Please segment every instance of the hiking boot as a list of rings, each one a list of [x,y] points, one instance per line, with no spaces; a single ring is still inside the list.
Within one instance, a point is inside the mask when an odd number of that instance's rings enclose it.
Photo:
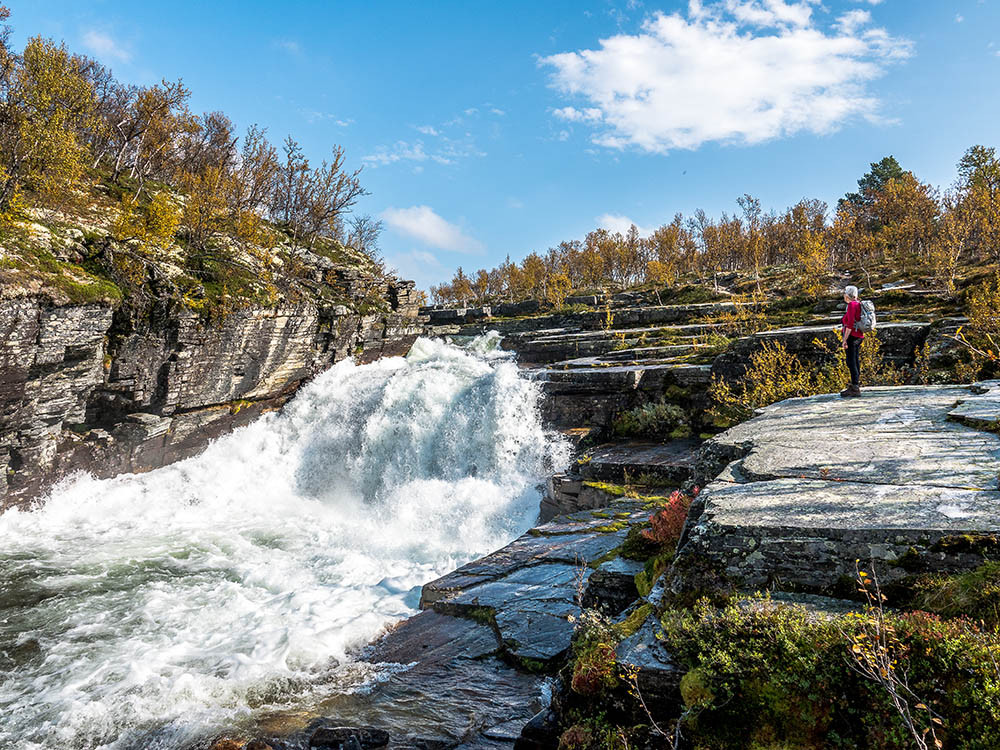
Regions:
[[[861,395],[861,391],[859,386],[851,384],[839,394],[844,398],[853,397],[857,397]]]

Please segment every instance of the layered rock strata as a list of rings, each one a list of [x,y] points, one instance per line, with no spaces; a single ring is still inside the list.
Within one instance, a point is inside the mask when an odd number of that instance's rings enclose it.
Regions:
[[[421,330],[411,282],[390,284],[389,312],[361,315],[344,306],[310,301],[275,308],[249,307],[230,312],[220,321],[207,322],[196,313],[180,306],[156,305],[145,318],[106,304],[56,306],[45,297],[33,296],[0,301],[0,486],[0,508],[27,504],[66,474],[83,468],[101,477],[151,469],[197,453],[212,439],[284,403],[303,381],[352,354],[363,362],[394,354],[404,354]]]

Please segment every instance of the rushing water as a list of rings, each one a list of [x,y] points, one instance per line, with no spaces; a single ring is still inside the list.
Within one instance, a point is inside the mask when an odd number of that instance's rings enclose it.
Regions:
[[[536,390],[496,348],[494,336],[481,338],[464,350],[438,341],[418,340],[409,356],[362,366],[343,361],[304,387],[280,414],[272,414],[214,443],[199,456],[150,473],[100,481],[81,475],[57,488],[41,509],[0,515],[0,748],[177,748],[270,710],[290,708],[381,677],[350,662],[351,649],[371,639],[387,623],[413,613],[421,584],[508,541],[530,525],[537,511],[536,485],[551,465],[565,460],[565,447],[539,424]]]

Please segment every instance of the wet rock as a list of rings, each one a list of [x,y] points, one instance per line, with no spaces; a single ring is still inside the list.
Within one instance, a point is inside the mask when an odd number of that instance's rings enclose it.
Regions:
[[[385,747],[390,741],[389,733],[383,730],[369,727],[321,727],[312,734],[309,741],[309,747],[321,750],[368,750]]]
[[[520,737],[522,729],[526,722],[523,720],[512,720],[495,726],[483,731],[482,735],[485,739],[509,742],[513,742]]]
[[[585,513],[572,517],[561,517],[530,532],[504,548],[424,586],[420,605],[440,613],[474,618],[491,623],[505,652],[516,660],[545,663],[555,662],[567,651],[574,628],[572,617],[579,613],[579,601],[593,572],[588,563],[610,556],[623,543],[628,530],[628,522],[645,516],[634,503],[622,518],[608,519]]]
[[[558,715],[552,708],[546,708],[535,715],[523,728],[520,736],[516,741],[514,745],[515,750],[550,750],[558,745],[561,727]]]
[[[658,625],[655,616],[651,616],[635,633],[622,641],[616,648],[616,657],[619,665],[636,669],[637,684],[643,699],[656,720],[672,718],[679,714],[683,706],[680,694],[680,681],[685,671],[666,650],[657,635]]]
[[[612,616],[620,613],[637,600],[639,596],[634,577],[645,568],[642,563],[619,557],[601,564],[589,578],[583,598],[584,608],[597,608]]]

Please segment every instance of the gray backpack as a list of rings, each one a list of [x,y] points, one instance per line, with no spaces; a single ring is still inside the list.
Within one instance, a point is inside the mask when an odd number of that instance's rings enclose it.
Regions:
[[[875,308],[873,303],[869,300],[861,301],[861,308],[860,319],[855,325],[855,330],[862,333],[868,333],[875,329],[877,324]]]

